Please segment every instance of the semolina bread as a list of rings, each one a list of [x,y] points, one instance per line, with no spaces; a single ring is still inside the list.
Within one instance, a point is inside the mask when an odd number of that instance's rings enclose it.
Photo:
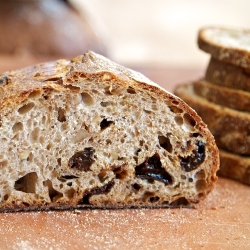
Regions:
[[[0,127],[0,184],[1,188],[0,199],[0,211],[61,209],[90,207],[103,208],[145,207],[163,207],[187,205],[198,202],[212,190],[217,179],[216,174],[219,163],[218,149],[210,132],[196,112],[180,99],[166,91],[140,74],[116,64],[92,51],[71,60],[60,60],[33,66],[19,70],[5,73],[1,76]]]
[[[205,80],[213,84],[219,85],[225,87],[247,91],[250,91],[250,69],[247,69],[240,67],[227,63],[222,62],[218,60],[211,58],[205,73]]]
[[[194,91],[196,94],[204,98],[213,103],[228,107],[236,110],[250,112],[250,93],[246,91],[238,90],[220,86],[212,84],[212,83],[202,80],[193,83]]]
[[[200,49],[210,54],[212,58],[241,67],[250,69],[250,29],[238,29],[218,27],[204,27],[199,31],[198,36],[198,45]]]
[[[196,94],[194,90],[194,84],[192,83],[180,85],[175,89],[175,94],[181,98],[196,111],[207,125],[211,132],[214,136],[218,147],[226,150],[236,154],[242,154],[246,155],[250,154],[250,114],[246,112],[239,111],[215,104]]]

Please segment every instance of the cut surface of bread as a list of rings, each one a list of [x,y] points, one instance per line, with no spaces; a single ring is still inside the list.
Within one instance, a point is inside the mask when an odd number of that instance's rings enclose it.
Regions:
[[[194,83],[186,84],[178,86],[175,91],[175,94],[181,98],[195,110],[201,116],[203,120],[208,126],[208,127],[215,138],[217,146],[224,149],[237,154],[250,154],[250,113],[234,110],[220,105],[214,104],[194,93]]]
[[[238,89],[248,91],[250,91],[250,70],[227,63],[222,62],[218,60],[211,58],[206,71],[205,76],[205,80],[211,83],[222,86],[234,89]]]
[[[245,91],[232,89],[225,87],[215,85],[203,80],[201,80],[193,83],[194,91],[197,95],[203,97],[211,102],[237,110],[250,112],[250,93]]]
[[[221,61],[227,62],[232,64],[238,66],[245,68],[250,68],[250,30],[244,29],[238,29],[218,27],[205,27],[199,31],[198,38],[198,45],[200,49],[212,55],[212,57]]]
[[[221,149],[219,150],[220,154],[220,168],[218,172],[219,175],[232,179],[239,181],[248,185],[250,185],[250,157],[248,156],[242,156],[230,153]]]
[[[92,52],[89,52],[70,61],[62,60],[33,66],[23,69],[6,73],[1,76],[0,98],[0,184],[1,188],[0,199],[0,210],[23,210],[92,207],[106,208],[179,206],[197,202],[211,191],[217,178],[216,174],[219,162],[219,154],[212,135],[198,115],[185,103],[177,97],[167,92],[140,74],[116,64],[103,57]]]

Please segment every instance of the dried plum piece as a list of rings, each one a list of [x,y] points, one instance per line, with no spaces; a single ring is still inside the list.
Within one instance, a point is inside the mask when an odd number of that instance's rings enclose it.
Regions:
[[[3,85],[5,85],[9,83],[9,78],[6,76],[0,74],[0,86]]]
[[[172,184],[173,180],[170,174],[166,172],[164,168],[162,168],[162,166],[159,155],[157,154],[156,154],[151,157],[147,159],[141,164],[135,167],[135,174],[137,178],[145,179],[149,181],[150,182],[158,181],[162,182],[166,185]]]
[[[105,129],[110,126],[110,125],[114,123],[113,121],[109,121],[105,118],[101,121],[100,126],[101,130]]]
[[[205,145],[203,142],[199,141],[196,144],[196,149],[193,150],[191,155],[186,157],[180,157],[180,161],[181,167],[184,171],[189,172],[198,168],[203,161],[204,161],[205,157]]]
[[[103,186],[94,188],[90,190],[85,193],[81,202],[79,203],[82,204],[90,204],[89,200],[92,195],[106,194],[110,192],[115,183],[115,182],[116,181],[112,180]]]
[[[70,168],[73,168],[84,171],[90,171],[90,167],[94,162],[95,161],[93,157],[95,150],[93,147],[87,147],[86,149],[85,147],[83,151],[76,152],[69,160],[69,162],[68,164]]]

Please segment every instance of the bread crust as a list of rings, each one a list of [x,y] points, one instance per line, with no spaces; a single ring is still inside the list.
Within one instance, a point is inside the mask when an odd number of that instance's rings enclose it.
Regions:
[[[227,63],[211,58],[205,73],[205,80],[209,82],[220,86],[247,91],[250,91],[250,73],[249,69],[246,69]]]
[[[206,184],[204,189],[204,181],[201,180],[199,187],[202,191],[195,196],[188,198],[188,203],[196,203],[207,195],[212,190],[217,179],[216,174],[219,164],[219,159],[218,150],[213,137],[205,124],[193,109],[190,108],[184,101],[163,89],[139,73],[133,71],[116,64],[105,58],[90,51],[69,61],[65,60],[60,60],[37,65],[25,68],[20,70],[7,72],[2,75],[0,81],[2,84],[0,88],[1,95],[0,108],[0,119],[7,115],[24,104],[30,99],[50,92],[63,94],[66,96],[72,93],[79,94],[85,86],[85,83],[109,84],[106,96],[112,96],[111,92],[115,91],[114,86],[134,92],[146,93],[156,100],[160,100],[175,111],[170,112],[184,112],[188,117],[198,133],[194,137],[199,136],[202,140],[206,140],[206,161],[208,165],[206,168]],[[1,211],[31,210],[38,209],[42,210],[51,209],[64,209],[84,207],[114,208],[125,207],[164,207],[182,205],[175,202],[165,203],[154,203],[144,202],[143,199],[148,199],[145,195],[137,201],[130,203],[123,199],[119,204],[115,199],[105,200],[105,194],[116,185],[119,186],[120,179],[116,180],[112,179],[106,181],[105,174],[96,177],[99,181],[103,178],[104,184],[94,187],[84,183],[85,188],[79,189],[74,193],[69,193],[70,199],[66,199],[66,197],[56,197],[57,191],[51,186],[51,182],[43,181],[43,184],[57,201],[53,201],[44,203],[44,200],[32,200],[32,195],[28,191],[28,202],[18,201],[18,198],[7,199],[6,204],[1,204]],[[88,197],[89,193],[94,196],[99,196],[99,200],[94,198],[95,202],[94,205],[79,203],[79,197]],[[126,162],[117,167],[116,173],[111,171],[112,176],[119,175],[121,171],[126,170],[129,176],[131,169],[126,168]],[[75,178],[72,174],[68,177],[68,173],[63,173],[64,183],[66,178]],[[32,172],[27,178],[38,178],[36,174]],[[25,151],[19,157],[27,159]],[[66,192],[73,192],[68,186]],[[64,123],[64,117],[59,118]],[[90,143],[94,143],[92,139],[90,137]],[[58,165],[62,164],[60,158]],[[56,182],[62,177],[58,176]],[[151,192],[146,193],[152,196]],[[74,170],[76,175],[78,170]],[[98,146],[101,142],[96,143]],[[129,181],[127,185],[131,185]],[[129,115],[124,113],[124,116]],[[92,156],[87,156],[91,159]],[[28,206],[23,203],[28,203]]]
[[[217,104],[233,109],[241,111],[245,111],[249,112],[250,110],[250,93],[245,91],[232,89],[225,87],[215,85],[207,81],[201,80],[200,81],[194,82],[194,90],[196,94],[204,98],[213,103]]]
[[[225,177],[241,182],[245,184],[250,185],[250,158],[247,156],[242,156],[231,153],[221,149],[219,150],[220,154],[220,169],[218,172],[219,175]]]
[[[250,136],[249,138],[250,130],[249,132],[250,124],[250,115],[247,113],[234,110],[220,105],[214,104],[203,98],[195,94],[194,90],[194,86],[193,82],[188,84],[180,85],[175,90],[175,94],[181,98],[193,108],[201,116],[203,120],[207,125],[213,135],[214,135],[216,143],[219,148],[225,149],[236,154],[242,154],[246,155],[250,154]]]
[[[200,49],[210,54],[214,58],[221,61],[233,64],[234,65],[245,68],[250,68],[250,48],[249,50],[250,31],[246,29],[237,29],[218,27],[204,27],[199,31],[198,36],[198,45]]]

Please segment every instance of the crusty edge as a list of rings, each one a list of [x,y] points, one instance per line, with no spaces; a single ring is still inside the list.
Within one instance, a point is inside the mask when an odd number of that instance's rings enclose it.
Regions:
[[[222,86],[235,89],[239,89],[247,91],[250,91],[250,70],[244,68],[238,67],[234,65],[217,60],[211,57],[210,61],[207,67],[205,75],[205,80],[209,81],[211,83]]]
[[[220,156],[220,169],[218,172],[219,175],[225,177],[241,182],[245,184],[250,185],[250,157],[246,156],[246,157],[230,153],[221,149],[219,150]]]
[[[196,94],[216,104],[220,105],[241,111],[246,111],[250,112],[250,93],[245,91],[232,89],[226,87],[215,85],[211,83],[204,80],[202,80],[194,82],[194,90]]]
[[[250,68],[250,53],[247,51],[243,49],[239,49],[227,47],[223,47],[217,44],[214,41],[208,40],[205,34],[208,29],[234,30],[220,27],[205,27],[201,29],[200,29],[198,33],[198,45],[200,49],[210,54],[214,58],[221,61],[233,64],[240,67],[246,68]],[[241,30],[244,32],[245,30]],[[248,31],[246,30],[247,33]]]

